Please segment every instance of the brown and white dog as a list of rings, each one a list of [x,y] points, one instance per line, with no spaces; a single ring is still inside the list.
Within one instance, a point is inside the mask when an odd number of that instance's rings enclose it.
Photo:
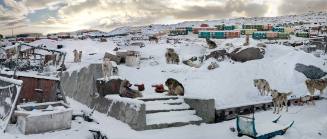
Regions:
[[[305,83],[310,94],[312,97],[314,94],[316,89],[320,91],[320,95],[322,95],[324,90],[327,86],[327,78],[323,79],[309,79],[305,81]]]
[[[261,96],[268,95],[269,95],[269,93],[271,90],[269,83],[264,79],[255,79],[253,81],[254,83],[254,87],[258,87],[256,88],[258,89]]]
[[[73,50],[74,56],[74,61],[75,63],[78,62],[79,54],[77,50],[75,49]]]
[[[143,96],[141,92],[137,90],[136,90],[129,88],[133,85],[131,84],[130,84],[128,80],[126,80],[126,79],[122,81],[120,85],[120,89],[119,92],[121,97],[125,97],[132,98],[141,97]]]
[[[78,56],[78,62],[81,62],[82,56],[82,51],[79,51]]]
[[[113,69],[112,64],[109,58],[104,58],[102,65],[103,78],[107,81],[108,81],[108,79],[111,75]]]
[[[286,107],[286,112],[288,111],[288,107],[287,102],[288,104],[287,96],[291,95],[292,93],[293,92],[283,93],[276,90],[271,90],[272,102],[273,100],[274,108],[274,112],[272,113],[276,113],[277,111],[277,115],[282,109],[284,104]]]
[[[184,88],[182,84],[175,79],[171,78],[168,78],[165,83],[165,84],[168,88],[168,94],[166,95],[171,95],[175,96],[177,95],[184,96]]]
[[[175,51],[175,50],[171,48],[167,48],[167,52],[165,53],[166,63],[169,64],[179,64],[180,58],[179,60],[179,56]]]

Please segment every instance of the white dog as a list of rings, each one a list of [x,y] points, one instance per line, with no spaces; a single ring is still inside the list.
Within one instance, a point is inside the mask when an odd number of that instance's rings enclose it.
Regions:
[[[268,95],[270,91],[271,91],[270,86],[267,80],[263,79],[255,79],[253,80],[254,84],[254,87],[258,87],[256,88],[258,89],[261,96],[263,96]]]
[[[112,72],[112,68],[113,70],[112,65],[112,64],[109,58],[104,58],[102,65],[102,70],[104,79],[107,81],[108,81],[108,77],[110,77]]]
[[[291,95],[292,93],[291,91],[287,93],[283,93],[276,90],[271,90],[272,101],[274,105],[274,112],[272,113],[276,113],[277,111],[277,115],[282,109],[284,104],[286,107],[286,112],[288,111],[288,107],[287,102],[288,104],[287,96]]]

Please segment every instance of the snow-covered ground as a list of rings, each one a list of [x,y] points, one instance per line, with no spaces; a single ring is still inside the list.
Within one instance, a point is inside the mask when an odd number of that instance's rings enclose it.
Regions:
[[[193,68],[181,63],[178,65],[170,64],[166,64],[164,54],[167,48],[174,48],[176,52],[180,55],[181,60],[186,60],[193,56],[201,56],[215,50],[222,49],[233,50],[230,46],[224,45],[227,43],[233,43],[234,47],[241,46],[245,39],[241,38],[219,40],[215,40],[219,47],[211,51],[207,49],[204,39],[198,39],[196,35],[188,35],[186,36],[178,36],[182,43],[174,45],[166,43],[166,39],[162,38],[158,44],[144,41],[146,47],[141,48],[134,46],[121,47],[123,49],[141,51],[141,57],[147,58],[151,56],[154,58],[147,60],[142,60],[138,70],[137,67],[129,67],[122,64],[118,66],[119,70],[119,75],[123,78],[130,80],[131,83],[144,83],[146,89],[142,92],[145,96],[154,94],[154,89],[151,85],[160,83],[164,83],[166,79],[171,77],[176,79],[184,85],[186,91],[185,96],[208,98],[215,98],[217,108],[231,106],[247,104],[262,101],[267,101],[271,100],[271,96],[260,96],[258,91],[253,85],[253,79],[266,79],[269,83],[271,88],[284,92],[292,91],[294,96],[302,96],[308,93],[304,82],[306,78],[303,74],[294,70],[296,62],[308,65],[313,65],[323,69],[327,69],[324,59],[315,57],[314,54],[306,53],[296,48],[275,44],[268,44],[265,50],[265,57],[262,59],[249,61],[244,63],[236,62],[232,62],[228,59],[218,63],[220,67],[214,70],[208,70],[207,67],[213,59],[207,59],[200,68]],[[103,43],[90,40],[65,40],[49,43],[53,40],[41,40],[32,43],[35,44],[48,44],[48,47],[53,47],[57,44],[63,44],[64,48],[60,50],[67,52],[66,64],[69,71],[77,70],[92,63],[101,63],[105,52],[110,52],[115,53],[112,51],[116,46],[113,42],[109,40]],[[73,63],[73,50],[83,51],[82,63]],[[251,45],[247,47],[255,47],[260,41],[250,39]],[[88,55],[93,53],[95,55]],[[152,63],[158,63],[155,65]]]
[[[128,139],[132,138],[137,139],[154,139],[152,138],[161,139],[197,139],[202,138],[204,139],[211,138],[238,139],[249,138],[245,136],[239,138],[236,133],[229,130],[230,127],[235,127],[236,120],[227,121],[220,123],[211,124],[191,125],[180,127],[165,129],[141,131],[136,131],[132,129],[126,124],[113,118],[97,112],[95,112],[94,117],[100,124],[84,122],[81,118],[72,122],[72,128],[68,130],[58,131],[48,133],[31,135],[24,135],[16,130],[9,130],[10,132],[5,133],[0,133],[0,139],[15,139],[19,138],[26,139],[70,139],[74,138],[83,139],[92,139],[88,129],[99,129],[109,137],[109,139]],[[293,126],[287,131],[285,135],[274,137],[277,139],[323,139],[327,138],[327,100],[322,100],[320,101],[316,101],[316,105],[294,106],[290,107],[288,112],[281,112],[282,117],[279,122],[281,124],[286,124],[294,120],[295,122]],[[261,124],[267,122],[269,122],[278,116],[272,114],[272,109],[267,111],[259,112],[255,113],[256,123]],[[68,100],[75,112],[82,110],[90,109],[72,99]],[[264,128],[270,128],[269,126]]]

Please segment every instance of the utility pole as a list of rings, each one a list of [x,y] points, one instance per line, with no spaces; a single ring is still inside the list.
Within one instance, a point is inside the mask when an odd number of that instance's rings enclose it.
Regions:
[[[325,47],[325,55],[327,52],[327,36],[324,37]]]

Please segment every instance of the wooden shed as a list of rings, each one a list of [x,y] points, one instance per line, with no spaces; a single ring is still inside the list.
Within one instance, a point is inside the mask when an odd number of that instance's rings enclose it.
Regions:
[[[19,74],[16,77],[16,79],[24,81],[22,86],[20,95],[17,104],[28,102],[39,102],[37,103],[46,102],[50,102],[62,100],[66,101],[65,100],[64,96],[65,96],[60,84],[59,78],[45,76],[31,75],[31,76]],[[1,74],[1,76],[10,77],[12,77],[12,75],[6,74]]]

